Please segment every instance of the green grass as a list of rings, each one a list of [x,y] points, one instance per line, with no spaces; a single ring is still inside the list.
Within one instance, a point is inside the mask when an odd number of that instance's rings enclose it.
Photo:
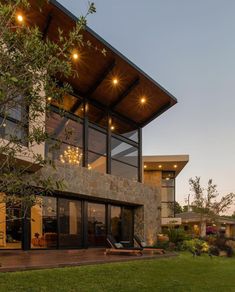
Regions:
[[[212,260],[207,256],[203,256],[195,258],[188,254],[184,253],[178,257],[163,259],[136,261],[120,263],[76,267],[56,269],[8,273],[0,273],[0,291],[28,291],[32,292],[37,291],[90,291],[94,292],[105,291],[131,291],[135,292],[144,291],[175,291],[195,291],[199,292],[204,291],[222,291],[224,292],[235,291],[235,258],[213,258]]]

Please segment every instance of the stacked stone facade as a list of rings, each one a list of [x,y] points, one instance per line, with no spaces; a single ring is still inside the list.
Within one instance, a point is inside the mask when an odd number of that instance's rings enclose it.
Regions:
[[[88,199],[90,198],[103,199],[112,202],[131,204],[131,205],[135,206],[134,223],[135,221],[134,232],[144,237],[149,244],[153,244],[155,242],[157,233],[160,231],[160,200],[161,202],[160,193],[160,188],[155,186],[150,186],[124,178],[119,177],[107,174],[102,174],[86,168],[82,167],[60,164],[58,164],[56,168],[46,167],[40,170],[38,173],[44,177],[51,177],[57,180],[62,180],[66,183],[63,192],[83,197]]]

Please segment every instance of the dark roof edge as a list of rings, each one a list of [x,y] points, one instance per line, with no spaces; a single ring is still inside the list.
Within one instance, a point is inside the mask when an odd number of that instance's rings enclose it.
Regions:
[[[86,29],[86,30],[99,40],[112,51],[122,58],[123,59],[137,70],[154,84],[158,87],[175,101],[176,104],[178,102],[176,97],[174,96],[157,82],[151,77],[126,57],[111,45],[100,36],[97,33],[87,26]],[[65,13],[72,19],[75,21],[79,20],[78,19],[75,15],[66,8],[56,0],[49,0],[50,3],[54,5],[59,9]],[[173,106],[173,105],[174,104],[170,105]]]

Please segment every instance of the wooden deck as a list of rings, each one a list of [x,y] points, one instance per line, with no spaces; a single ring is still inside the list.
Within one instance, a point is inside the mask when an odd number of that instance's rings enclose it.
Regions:
[[[97,264],[116,262],[130,261],[135,260],[142,260],[162,258],[167,257],[176,256],[176,253],[167,253],[163,255],[159,255],[152,252],[144,252],[143,256],[129,255],[104,255],[105,249],[101,248],[88,248],[90,249],[74,250],[42,250],[24,251],[8,250],[0,251],[0,272],[8,272],[29,270],[36,269],[56,268],[74,266]]]

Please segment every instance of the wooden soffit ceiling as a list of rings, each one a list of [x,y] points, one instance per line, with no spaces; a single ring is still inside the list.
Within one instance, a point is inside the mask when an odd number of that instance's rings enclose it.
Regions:
[[[78,77],[68,80],[75,90],[81,97],[85,97],[102,105],[116,113],[134,122],[138,127],[142,127],[146,125],[158,116],[177,103],[177,99],[115,49],[89,28],[87,27],[83,34],[84,41],[89,40],[92,44],[93,48],[84,47],[79,49],[79,60],[74,64],[78,72]],[[61,28],[66,34],[75,25],[76,17],[57,2],[53,0],[43,6],[40,12],[36,6],[35,1],[31,1],[31,8],[27,13],[27,19],[30,24],[38,26],[45,36],[52,40],[56,41],[58,37],[58,28]],[[114,87],[112,82],[114,78],[118,78],[118,84]],[[100,51],[104,48],[107,52],[106,56],[103,56]],[[141,105],[140,98],[145,98],[146,102]]]

